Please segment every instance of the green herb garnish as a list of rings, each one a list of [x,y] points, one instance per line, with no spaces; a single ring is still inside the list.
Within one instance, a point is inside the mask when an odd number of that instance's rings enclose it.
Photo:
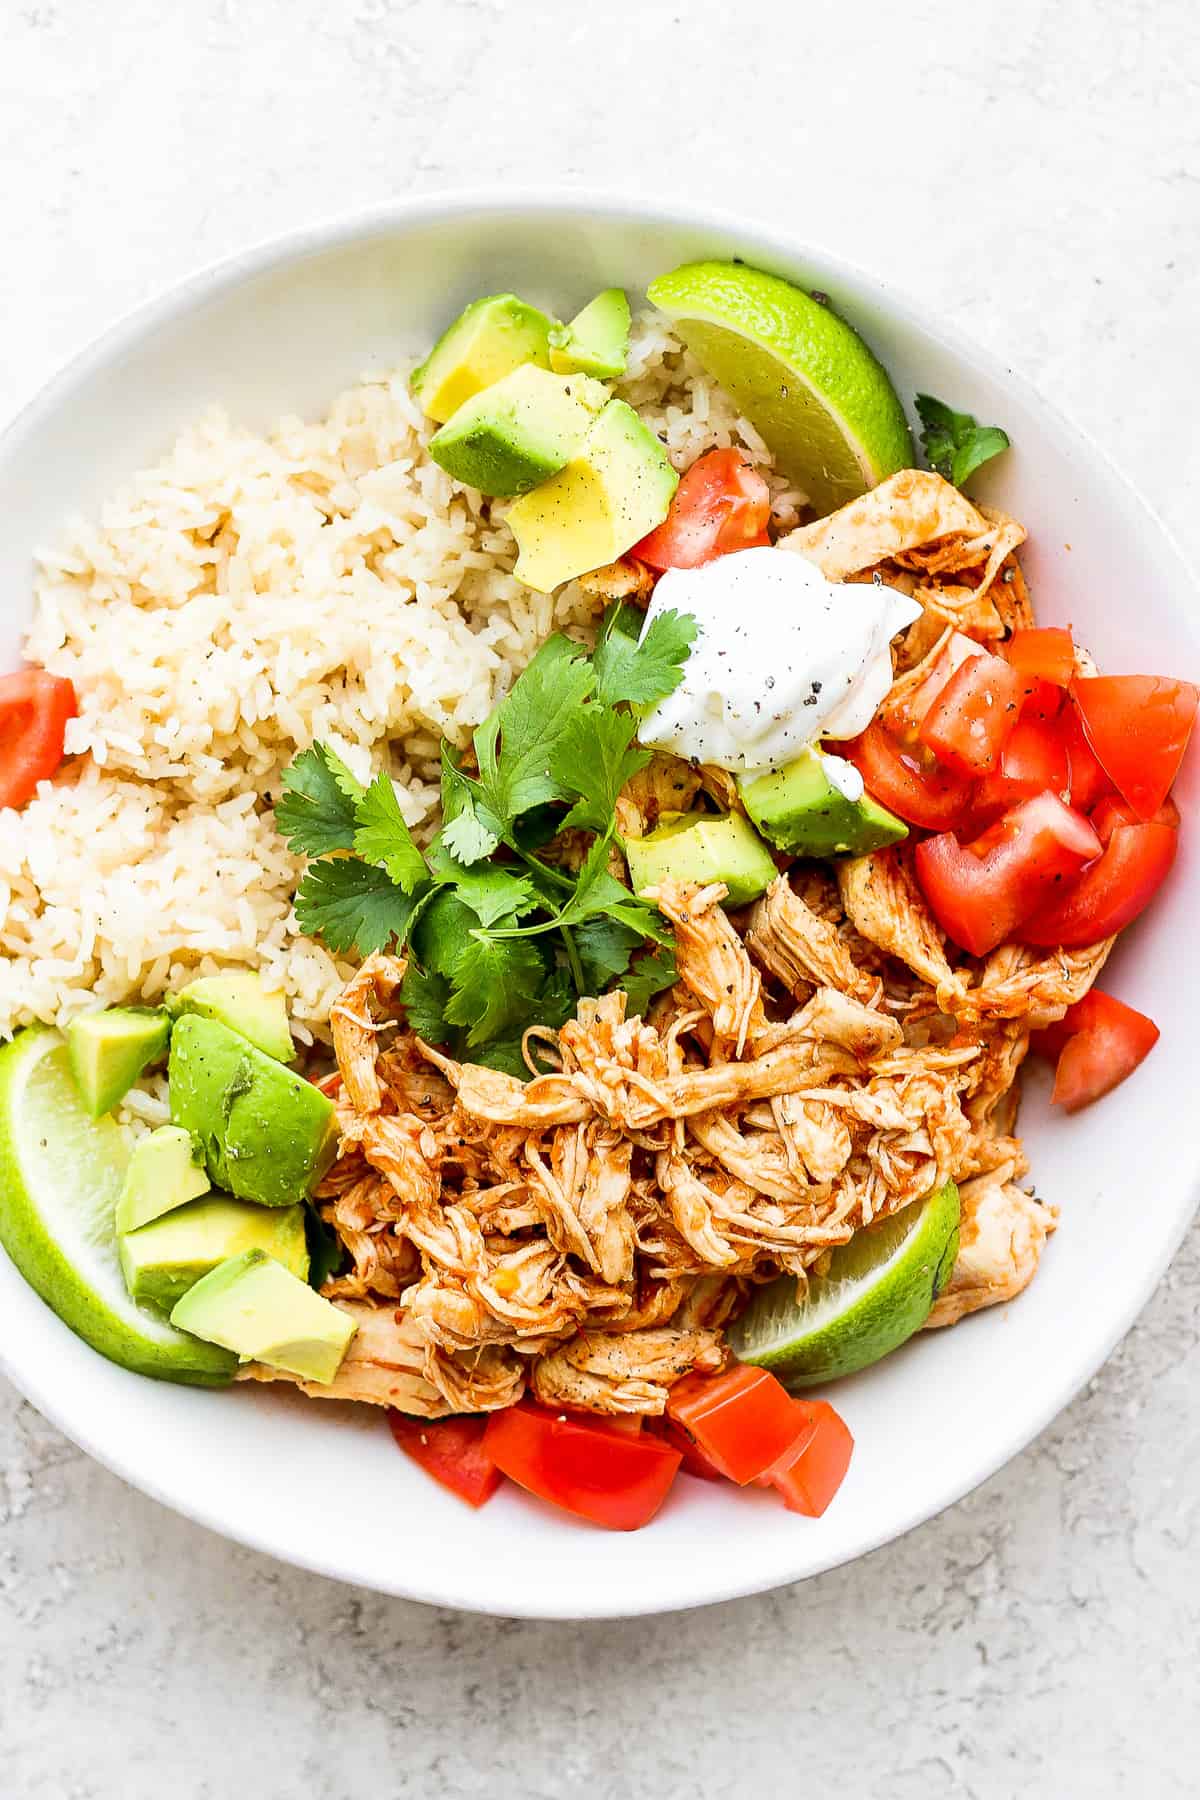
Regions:
[[[960,489],[976,469],[1011,446],[1007,435],[999,426],[981,426],[972,415],[955,411],[930,395],[918,394],[915,398],[916,408],[922,423],[921,442],[931,468]]]

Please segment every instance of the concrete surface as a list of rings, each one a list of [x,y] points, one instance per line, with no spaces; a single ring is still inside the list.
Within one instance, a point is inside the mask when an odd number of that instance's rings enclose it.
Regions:
[[[114,316],[199,264],[295,223],[407,190],[490,180],[600,182],[771,212],[846,255],[881,267],[1016,363],[1110,447],[1197,555],[1200,464],[1200,32],[1193,0],[863,0],[855,7],[689,0],[402,0],[0,0],[1,416]],[[184,1800],[514,1796],[728,1796],[760,1790],[917,1800],[1195,1795],[1200,1726],[1194,1652],[1200,1617],[1197,1237],[1098,1382],[1032,1450],[953,1512],[857,1566],[771,1597],[663,1620],[576,1628],[477,1620],[364,1596],[229,1547],[127,1490],[76,1452],[8,1389],[0,1399],[0,1794],[22,1800]]]

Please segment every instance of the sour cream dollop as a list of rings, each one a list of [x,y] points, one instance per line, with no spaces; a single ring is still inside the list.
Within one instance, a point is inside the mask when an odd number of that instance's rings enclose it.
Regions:
[[[644,628],[667,609],[694,615],[700,628],[678,688],[647,715],[638,733],[641,743],[732,771],[752,771],[786,764],[819,738],[852,739],[868,727],[893,680],[890,640],[920,616],[920,604],[885,584],[833,583],[801,555],[776,547],[759,547],[722,556],[696,569],[666,571],[656,585]]]

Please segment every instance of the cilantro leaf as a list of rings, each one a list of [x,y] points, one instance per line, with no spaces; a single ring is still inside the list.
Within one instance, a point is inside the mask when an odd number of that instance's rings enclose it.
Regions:
[[[919,394],[915,397],[915,406],[922,423],[921,440],[930,467],[960,489],[974,471],[1011,446],[1007,434],[998,426],[981,426],[971,414],[954,411],[944,403],[929,395]]]
[[[640,932],[610,917],[599,916],[584,921],[573,930],[572,935],[587,984],[587,993],[595,995],[602,994],[615,978],[623,975],[628,968],[632,954],[644,941]]]
[[[546,965],[538,945],[523,938],[503,940],[475,930],[462,947],[451,976],[452,992],[444,1013],[448,1023],[468,1027],[467,1045],[477,1046],[528,1024],[546,977]]]
[[[311,864],[295,893],[295,913],[302,932],[322,937],[328,948],[336,952],[354,952],[363,957],[386,947],[394,938],[402,942],[413,912],[413,901],[398,890],[385,871],[353,857],[336,857]]]
[[[441,783],[443,822],[440,836],[447,849],[464,865],[471,865],[491,855],[500,842],[499,824],[480,812],[475,783],[461,771],[450,746],[443,740]]]
[[[428,863],[435,879],[453,888],[464,903],[475,913],[480,924],[490,926],[504,919],[519,919],[541,903],[531,879],[505,866],[493,863],[480,867],[465,867],[447,850],[442,839],[436,838],[429,848]]]
[[[424,971],[414,961],[410,961],[401,984],[400,999],[405,1011],[409,1028],[427,1041],[437,1044],[446,1042],[451,1034],[445,1019],[445,1011],[450,995],[450,984],[444,976],[432,970]]]
[[[382,865],[393,882],[406,894],[412,894],[418,886],[428,878],[428,869],[423,855],[413,839],[401,812],[393,783],[382,770],[355,807],[357,825],[352,846],[358,856],[370,863]]]
[[[472,931],[479,927],[478,915],[452,889],[447,887],[435,893],[413,931],[413,949],[423,968],[447,977],[452,975]]]
[[[309,1199],[305,1203],[304,1225],[309,1262],[308,1284],[319,1291],[326,1281],[340,1272],[346,1259],[344,1247],[336,1231],[322,1219],[313,1201]]]
[[[581,646],[558,634],[546,640],[506,697],[473,735],[480,773],[474,786],[503,832],[522,814],[550,801],[574,798],[550,771],[555,744],[589,696],[596,678]],[[456,834],[450,848],[466,862]]]
[[[550,769],[555,778],[579,797],[562,823],[562,829],[581,828],[607,835],[612,825],[617,798],[627,781],[650,761],[651,753],[632,743],[637,724],[634,714],[589,707],[576,713],[560,735],[550,755]]]
[[[282,794],[275,808],[276,825],[294,853],[320,856],[332,851],[353,849],[356,826],[355,807],[365,791],[327,745],[318,743],[296,757],[282,775]]]
[[[637,958],[624,976],[621,983],[627,994],[626,1017],[644,1016],[651,999],[658,993],[674,985],[677,978],[676,959],[670,947],[661,947],[653,952]]]
[[[700,629],[694,616],[669,610],[654,617],[638,642],[620,627],[618,611],[607,615],[593,655],[597,701],[605,707],[625,702],[639,707],[653,705],[673,693],[682,679],[684,666]]]
[[[517,1034],[495,1039],[474,1048],[470,1059],[474,1062],[509,1075],[523,1082],[531,1080],[531,1072],[523,1056],[523,1031]]]

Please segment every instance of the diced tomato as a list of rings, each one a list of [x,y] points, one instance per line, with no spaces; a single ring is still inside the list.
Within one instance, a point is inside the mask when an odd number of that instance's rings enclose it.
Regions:
[[[648,1523],[660,1508],[680,1466],[680,1453],[651,1434],[630,1435],[600,1428],[575,1417],[552,1413],[525,1401],[489,1416],[483,1448],[503,1473],[531,1493],[589,1521],[614,1530],[635,1530]]]
[[[1107,845],[1118,826],[1142,823],[1134,809],[1116,793],[1109,793],[1102,797],[1090,815],[1090,820],[1102,843]],[[1169,795],[1154,816],[1153,822],[1178,829],[1181,822],[1179,808]]]
[[[38,782],[52,775],[63,761],[66,722],[78,712],[74,687],[70,680],[50,674],[40,669],[25,669],[0,678],[0,807],[21,807],[34,795]]]
[[[910,824],[934,831],[947,830],[962,823],[968,815],[972,791],[969,779],[938,767],[932,756],[917,747],[909,750],[878,716],[858,739],[837,749],[858,768],[870,795]]]
[[[1069,687],[1076,673],[1076,655],[1071,633],[1066,627],[1016,629],[1003,648],[1004,658],[1023,676],[1064,689]]]
[[[982,826],[1020,802],[1048,790],[1063,797],[1069,790],[1069,764],[1066,746],[1060,733],[1044,721],[1023,715],[1001,752],[999,767],[981,778],[975,790],[973,816]]]
[[[1063,803],[1056,795],[1046,792],[1015,807],[972,844],[964,845],[950,832],[920,842],[915,854],[917,876],[935,917],[953,941],[973,954],[983,955],[1011,936],[1047,899],[1055,886],[1077,875],[1086,863],[1100,855],[1101,843],[1088,821]]]
[[[1018,722],[1023,694],[1021,675],[1003,659],[982,651],[961,664],[933,702],[919,727],[918,738],[946,767],[969,776],[980,776],[996,768],[1003,747]]]
[[[680,480],[666,519],[628,552],[635,559],[657,570],[698,567],[727,552],[769,545],[770,494],[766,480],[741,453],[733,449],[711,449],[696,460]]]
[[[499,1487],[502,1477],[484,1442],[488,1420],[486,1415],[465,1415],[435,1421],[418,1418],[393,1410],[389,1414],[389,1422],[396,1445],[438,1482],[477,1509],[487,1502]]]
[[[1143,821],[1152,819],[1174,782],[1190,737],[1200,699],[1200,690],[1190,682],[1160,677],[1133,675],[1078,679],[1071,689],[1092,749],[1111,781]]]
[[[1168,875],[1177,851],[1179,832],[1173,827],[1155,820],[1146,823],[1105,825],[1111,831],[1101,855],[1061,897],[1023,922],[1021,940],[1036,946],[1078,948],[1094,944],[1124,928],[1144,910]]]
[[[1091,989],[1058,1023],[1034,1036],[1034,1048],[1058,1058],[1052,1101],[1072,1113],[1111,1091],[1140,1065],[1161,1036],[1151,1019],[1101,990]]]
[[[661,1437],[681,1455],[683,1471],[698,1478],[710,1481],[723,1481],[727,1478],[722,1473],[684,1429],[666,1415],[654,1421],[655,1434]]]
[[[839,1413],[828,1402],[795,1400],[794,1405],[805,1421],[804,1429],[794,1445],[768,1473],[767,1481],[781,1493],[788,1510],[819,1518],[835,1496],[848,1470],[854,1447],[853,1437]]]
[[[775,1465],[793,1446],[807,1423],[797,1417],[793,1400],[775,1377],[750,1365],[737,1364],[718,1376],[687,1376],[670,1390],[667,1406],[668,1416],[688,1433],[709,1461],[722,1474],[739,1485],[747,1485]]]
[[[590,1411],[567,1409],[567,1417],[609,1433],[629,1437],[638,1437],[643,1429],[643,1419],[641,1415],[633,1414],[602,1414]]]
[[[1112,792],[1112,785],[1088,742],[1078,710],[1069,696],[1063,706],[1058,727],[1067,751],[1070,775],[1070,801],[1077,810],[1089,813],[1102,797]]]

